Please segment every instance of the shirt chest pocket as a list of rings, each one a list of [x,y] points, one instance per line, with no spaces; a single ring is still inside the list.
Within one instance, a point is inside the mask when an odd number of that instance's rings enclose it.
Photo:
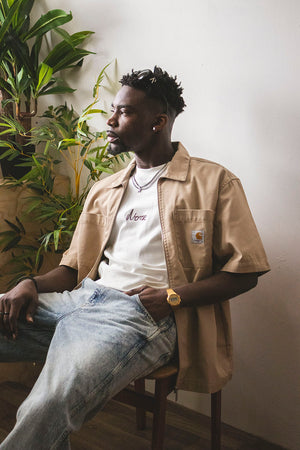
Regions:
[[[174,223],[177,247],[179,259],[184,268],[205,268],[206,270],[212,266],[212,248],[213,232],[214,212],[213,210],[191,209],[177,209],[174,213]]]
[[[94,256],[100,252],[100,248],[107,237],[108,223],[107,217],[100,214],[82,213],[78,223],[77,232],[76,236],[77,236],[78,245],[79,249],[83,251],[86,255],[86,252],[90,253]]]

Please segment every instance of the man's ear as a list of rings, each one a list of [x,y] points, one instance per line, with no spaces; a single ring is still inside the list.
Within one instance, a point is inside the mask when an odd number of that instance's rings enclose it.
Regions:
[[[157,133],[162,131],[166,126],[168,123],[168,119],[169,121],[167,114],[163,113],[157,115],[154,122],[153,123],[153,131]]]

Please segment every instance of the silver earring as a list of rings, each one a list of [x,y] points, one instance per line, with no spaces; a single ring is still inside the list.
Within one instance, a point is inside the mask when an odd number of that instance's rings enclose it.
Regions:
[[[156,132],[157,131],[155,126],[154,128],[153,126],[153,131]]]

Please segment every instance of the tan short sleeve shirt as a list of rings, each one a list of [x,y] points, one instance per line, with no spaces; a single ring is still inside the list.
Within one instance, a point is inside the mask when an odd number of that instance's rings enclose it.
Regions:
[[[239,179],[222,166],[203,159],[190,157],[184,147],[179,143],[178,148],[165,173],[158,183],[158,197],[164,250],[166,258],[170,288],[197,281],[221,270],[239,273],[256,272],[261,274],[269,270],[267,259]],[[222,388],[232,375],[232,343],[229,301],[200,307],[178,308],[175,314],[178,336],[179,363],[178,388],[202,392],[213,392]],[[96,279],[97,269],[110,234],[113,222],[134,166],[134,161],[128,168],[94,185],[90,192],[69,249],[64,255],[60,263],[78,269],[78,283],[86,276]]]

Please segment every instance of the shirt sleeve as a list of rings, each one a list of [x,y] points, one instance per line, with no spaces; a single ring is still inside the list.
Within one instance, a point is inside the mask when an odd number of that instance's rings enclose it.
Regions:
[[[235,178],[229,181],[221,187],[216,212],[214,234],[214,244],[213,248],[214,254],[214,262],[215,270],[219,270],[236,273],[246,273],[255,272],[261,275],[270,270],[264,248],[255,224],[242,186],[239,179]]]

